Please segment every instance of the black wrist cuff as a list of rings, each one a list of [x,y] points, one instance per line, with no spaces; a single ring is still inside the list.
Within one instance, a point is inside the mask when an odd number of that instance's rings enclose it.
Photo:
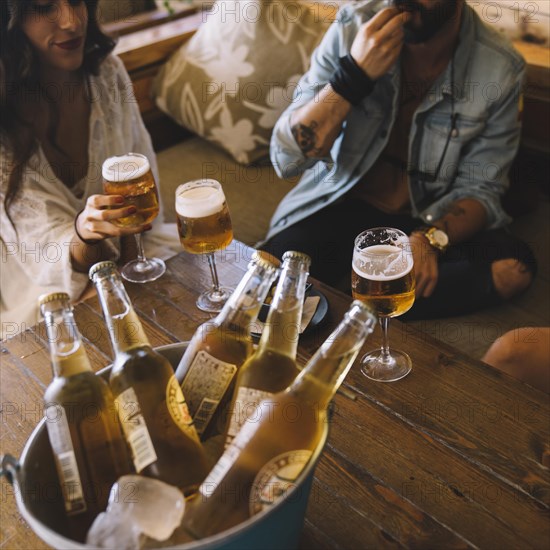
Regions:
[[[348,101],[353,105],[357,105],[365,98],[372,93],[375,83],[356,63],[351,54],[347,54],[346,56],[339,58],[339,66],[330,80],[330,84],[334,91]]]

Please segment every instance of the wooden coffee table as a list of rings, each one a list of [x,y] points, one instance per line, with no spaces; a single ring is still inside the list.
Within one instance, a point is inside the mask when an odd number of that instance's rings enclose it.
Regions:
[[[354,364],[334,402],[334,411],[328,442],[316,471],[301,541],[302,548],[427,547],[550,548],[550,469],[541,463],[550,457],[550,407],[548,395],[520,383],[396,320],[390,326],[392,344],[408,351],[414,363],[412,374],[398,382],[387,384],[368,381]],[[53,375],[41,325],[2,343],[0,376],[1,414],[0,452],[19,456],[31,432],[42,417],[42,396]],[[197,293],[209,284],[210,276],[206,259],[182,253],[167,262],[167,274],[157,281],[144,285],[126,285],[153,346],[189,340],[198,324],[210,317],[194,306]],[[112,352],[96,297],[78,305],[74,312],[95,370],[111,362]],[[46,548],[19,516],[11,486],[2,479],[0,548]],[[314,281],[314,287],[325,295],[330,306],[325,321],[301,338],[298,357],[304,363],[340,320],[352,299],[325,285]],[[253,250],[236,242],[217,257],[220,280],[225,285],[236,284],[245,270]],[[368,341],[363,351],[381,344],[378,328]]]

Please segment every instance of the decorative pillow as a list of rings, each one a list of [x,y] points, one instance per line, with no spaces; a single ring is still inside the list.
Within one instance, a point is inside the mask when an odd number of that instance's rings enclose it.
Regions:
[[[290,104],[294,90],[301,76],[309,67],[310,56],[331,23],[325,13],[296,1],[266,0],[218,0],[197,32],[164,66],[154,84],[153,91],[158,107],[183,126],[227,150],[239,162],[245,164],[255,162],[268,155],[270,138],[273,126],[284,109]]]

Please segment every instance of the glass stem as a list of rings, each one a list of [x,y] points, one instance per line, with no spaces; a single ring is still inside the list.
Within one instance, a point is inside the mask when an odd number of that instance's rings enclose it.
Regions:
[[[214,292],[219,293],[219,281],[217,271],[214,254],[212,251],[211,253],[207,253],[207,257],[211,274]]]
[[[142,235],[143,234],[139,233],[134,235],[137,247],[137,258],[140,264],[141,263],[145,263],[146,259],[143,246],[142,237]]]
[[[379,318],[379,320],[382,332],[382,337],[381,358],[382,362],[387,363],[391,360],[389,345],[389,339],[388,332],[390,317],[384,316]]]

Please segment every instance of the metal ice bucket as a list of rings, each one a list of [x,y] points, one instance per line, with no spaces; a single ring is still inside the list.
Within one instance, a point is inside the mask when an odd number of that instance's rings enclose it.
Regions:
[[[19,461],[9,455],[2,457],[2,472],[13,485],[17,505],[20,513],[35,533],[46,543],[57,549],[81,549],[92,550],[91,546],[73,540],[65,536],[65,515],[61,495],[61,491],[45,424],[44,418],[37,426],[28,440]],[[320,456],[328,434],[328,423],[324,431],[322,440],[305,469],[298,478],[294,487],[287,491],[284,496],[271,507],[252,517],[246,521],[220,534],[176,547],[188,550],[239,549],[285,549],[297,547],[302,528],[316,464]],[[158,352],[165,356],[175,368],[184,352],[187,343],[180,343],[157,348]],[[102,375],[109,376],[110,366],[101,371]]]

